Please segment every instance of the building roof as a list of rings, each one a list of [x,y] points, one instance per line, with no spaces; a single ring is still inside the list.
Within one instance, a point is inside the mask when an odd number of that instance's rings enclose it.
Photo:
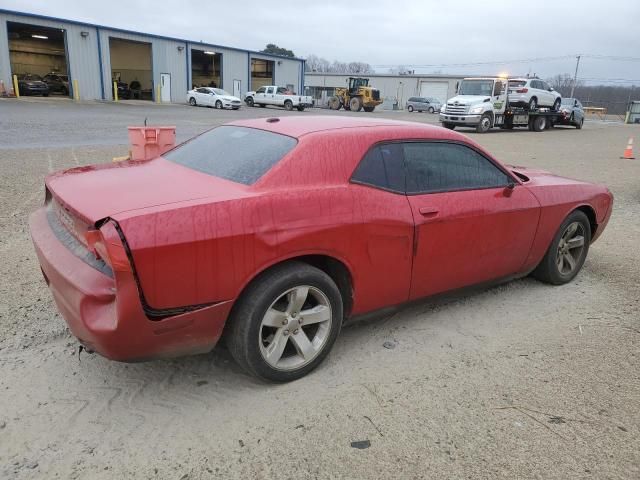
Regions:
[[[16,11],[5,9],[0,9],[0,14],[6,14],[51,21],[83,26],[99,29],[107,30],[129,34],[142,35],[147,37],[193,44],[197,44],[237,51],[249,53],[281,59],[287,59],[305,62],[304,58],[282,56],[258,51],[233,47],[206,42],[192,40],[175,37],[166,36],[119,28],[79,21],[25,12]]]

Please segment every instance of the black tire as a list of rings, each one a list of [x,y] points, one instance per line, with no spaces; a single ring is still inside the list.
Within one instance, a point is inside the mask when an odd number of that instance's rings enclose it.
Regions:
[[[334,281],[324,272],[305,263],[293,261],[275,267],[258,276],[244,291],[234,306],[229,319],[228,329],[225,333],[227,345],[231,354],[241,367],[250,373],[265,380],[276,382],[286,382],[298,379],[306,375],[319,365],[329,353],[341,329],[343,318],[343,304],[341,295]],[[261,347],[264,343],[264,329],[273,328],[263,326],[262,322],[267,311],[273,306],[275,301],[291,290],[303,286],[309,286],[323,293],[330,306],[330,321],[323,345],[311,360],[297,368],[275,368],[264,357]],[[276,328],[275,337],[281,329],[286,329],[282,335],[292,336],[284,340],[290,353],[296,354],[293,332],[289,332],[288,328],[304,328],[304,324],[300,327],[286,327]],[[293,325],[295,315],[287,325]],[[287,355],[286,347],[280,355]]]
[[[303,105],[299,105],[297,108],[297,110],[301,112],[305,110],[305,107]]]
[[[254,107],[254,101],[252,97],[247,97],[245,100],[245,104],[249,107]]]
[[[197,106],[197,103],[194,97],[190,97],[189,102],[190,105],[193,106]]]
[[[535,110],[537,108],[538,104],[538,102],[537,97],[532,97],[529,102],[528,107],[529,111]]]
[[[408,112],[412,113],[414,111],[414,107],[411,105],[410,104],[407,108]]]
[[[535,278],[541,281],[552,284],[557,285],[568,283],[575,277],[582,267],[587,256],[591,239],[591,230],[590,223],[585,213],[579,210],[575,210],[565,218],[553,239],[545,255],[540,263],[532,273]],[[577,223],[580,227],[576,234],[582,233],[583,244],[579,253],[575,251],[578,247],[569,250],[574,262],[574,266],[568,271],[564,271],[563,268],[571,265],[566,260],[562,260],[562,266],[559,265],[561,252],[565,251],[566,244],[561,243],[565,240],[569,227]]]
[[[349,104],[349,110],[358,112],[363,109],[362,108],[363,104],[362,103],[362,99],[359,97],[355,96],[350,99]]]
[[[259,104],[257,105],[261,108],[265,108],[266,106],[266,104]]]
[[[532,127],[533,131],[539,132],[544,131],[547,127],[548,129],[548,121],[546,117],[544,116],[536,116],[533,121],[532,123]]]
[[[375,110],[375,106],[370,106],[368,107],[363,107],[363,108],[365,112],[369,112],[369,113],[374,111]]]
[[[290,111],[294,110],[293,109],[293,104],[291,100],[287,100],[284,102],[284,106],[285,110]]]
[[[581,130],[584,122],[584,118],[582,118],[579,122],[575,124],[576,129],[580,130],[580,128]]]
[[[491,114],[487,113],[486,113],[482,115],[480,120],[476,127],[476,132],[479,133],[485,133],[489,131],[492,125],[492,118]]]
[[[338,111],[342,106],[339,98],[335,96],[329,98],[328,103],[329,109]]]
[[[559,111],[561,103],[561,99],[559,98],[557,98],[554,103],[552,109],[555,112]]]
[[[442,126],[447,129],[454,130],[456,126],[455,124],[451,123],[444,122],[443,121]]]
[[[433,114],[435,111],[433,107],[429,107],[428,112],[428,113]]]
[[[217,102],[216,100],[215,107],[217,109],[222,109],[223,107],[223,105],[221,101],[219,99]]]

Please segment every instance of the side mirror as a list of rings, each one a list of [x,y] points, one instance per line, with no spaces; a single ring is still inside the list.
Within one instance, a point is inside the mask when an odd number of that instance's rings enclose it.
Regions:
[[[505,197],[509,197],[512,195],[513,191],[515,188],[515,183],[511,182],[504,188],[504,189],[503,193]]]

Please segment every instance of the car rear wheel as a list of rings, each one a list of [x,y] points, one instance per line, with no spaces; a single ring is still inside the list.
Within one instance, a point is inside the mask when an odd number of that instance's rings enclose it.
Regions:
[[[552,109],[552,110],[556,112],[559,111],[561,103],[561,99],[559,98],[557,98],[554,103]]]
[[[194,97],[191,97],[189,100],[189,104],[192,106],[196,106],[197,104],[197,103]]]
[[[528,107],[530,111],[536,109],[538,105],[536,97],[532,97],[529,102],[529,103]]]
[[[410,104],[407,108],[407,109],[411,114],[414,110],[414,107],[411,105]]]
[[[294,110],[293,109],[293,105],[292,101],[288,100],[287,99],[284,103],[284,106],[285,110],[290,111]]]
[[[290,262],[269,270],[258,277],[244,292],[232,311],[227,336],[227,344],[234,359],[247,371],[263,379],[278,382],[286,382],[301,378],[319,365],[330,351],[340,331],[343,318],[343,304],[339,290],[331,278],[321,270],[301,262]]]
[[[582,267],[587,255],[591,238],[591,229],[589,221],[584,212],[577,210],[571,213],[563,222],[559,229],[542,261],[534,271],[533,276],[542,281],[556,285],[568,283],[575,277]]]

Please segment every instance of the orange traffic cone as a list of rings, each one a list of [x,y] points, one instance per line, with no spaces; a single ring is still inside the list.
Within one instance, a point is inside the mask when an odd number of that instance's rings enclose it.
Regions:
[[[628,144],[623,154],[622,159],[636,159],[633,155],[633,138],[629,138]]]

